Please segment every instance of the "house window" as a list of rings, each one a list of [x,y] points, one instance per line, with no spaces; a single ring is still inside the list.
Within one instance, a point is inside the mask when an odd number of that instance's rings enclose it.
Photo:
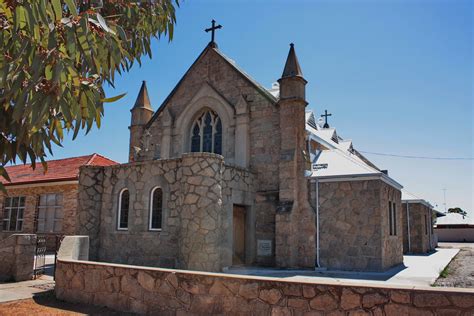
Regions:
[[[44,233],[53,233],[62,231],[63,213],[63,195],[59,193],[53,193],[49,194],[44,194],[40,195],[38,206],[38,210],[37,231]]]
[[[118,227],[116,227],[120,230],[127,230],[128,228],[129,206],[130,202],[129,193],[128,189],[124,189],[120,192],[119,196],[118,211]]]
[[[21,231],[23,224],[23,219],[25,207],[25,197],[6,197],[4,203],[3,231]]]
[[[396,205],[393,201],[393,204],[390,200],[388,203],[389,217],[389,234],[393,236],[396,236],[397,234],[397,230],[396,211]]]
[[[203,113],[197,118],[192,126],[191,131],[191,152],[209,152],[218,154],[222,154],[222,123],[219,117],[215,112],[208,110]]]
[[[163,192],[161,188],[157,187],[151,191],[150,204],[150,218],[149,229],[152,230],[160,230],[162,229],[163,197]]]

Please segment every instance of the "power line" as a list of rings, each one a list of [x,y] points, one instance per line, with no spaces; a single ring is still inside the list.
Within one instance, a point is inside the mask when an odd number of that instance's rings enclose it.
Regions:
[[[383,156],[395,157],[400,158],[417,159],[438,160],[474,160],[474,158],[472,157],[436,157],[420,156],[402,155],[392,154],[373,152],[357,150],[360,152],[365,154],[369,154]]]

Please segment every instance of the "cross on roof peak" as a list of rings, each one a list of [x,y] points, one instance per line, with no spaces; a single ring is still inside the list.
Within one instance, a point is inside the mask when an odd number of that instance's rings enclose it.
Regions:
[[[216,21],[213,19],[211,22],[212,26],[209,28],[205,29],[205,32],[211,32],[211,39],[210,43],[215,45],[215,30],[220,29],[222,28],[222,24],[221,26],[220,24],[216,26]]]
[[[328,128],[330,127],[328,123],[328,117],[333,115],[330,112],[329,114],[327,110],[325,110],[325,114],[323,114],[320,116],[325,118],[325,123],[323,127],[324,128]]]

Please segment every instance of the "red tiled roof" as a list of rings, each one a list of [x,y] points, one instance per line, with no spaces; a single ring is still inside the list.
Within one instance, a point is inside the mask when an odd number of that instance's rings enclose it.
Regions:
[[[37,162],[35,171],[32,169],[30,164],[10,166],[6,167],[6,169],[12,182],[2,181],[6,186],[11,185],[50,182],[74,180],[78,180],[79,168],[84,165],[103,166],[108,166],[118,164],[118,163],[98,154],[95,153],[90,155],[47,161],[47,171],[45,174],[42,164]]]

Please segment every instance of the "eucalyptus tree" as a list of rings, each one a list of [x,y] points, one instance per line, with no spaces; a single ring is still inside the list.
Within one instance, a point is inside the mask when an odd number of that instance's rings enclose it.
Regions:
[[[105,84],[114,85],[115,75],[128,71],[136,63],[140,64],[143,56],[152,56],[150,45],[152,38],[163,38],[172,39],[174,26],[176,22],[175,11],[179,4],[178,0],[151,0],[145,1],[106,0],[0,0],[0,175],[9,180],[4,167],[9,162],[31,162],[34,169],[37,159],[46,167],[45,158],[47,153],[52,154],[52,143],[61,146],[66,131],[71,133],[74,140],[81,129],[88,133],[95,124],[99,128],[104,114],[103,102],[115,102],[124,95],[106,96],[103,88]]]

